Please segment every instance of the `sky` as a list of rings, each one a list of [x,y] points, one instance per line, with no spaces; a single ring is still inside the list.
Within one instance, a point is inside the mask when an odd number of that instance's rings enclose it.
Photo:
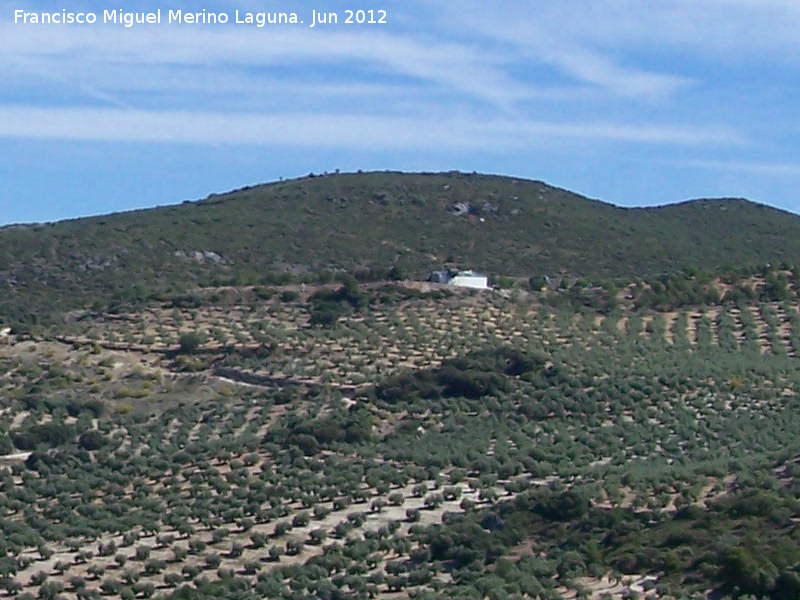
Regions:
[[[87,0],[0,2],[0,224],[48,221],[182,202],[253,184],[335,170],[474,171],[537,179],[621,206],[659,205],[700,197],[743,197],[800,214],[800,3],[795,0],[478,0],[312,0],[192,1],[191,11],[227,16],[228,23],[169,22],[169,10],[181,10],[186,3],[157,0],[122,2]],[[95,14],[96,23],[35,24],[23,13],[62,13]],[[161,10],[161,23],[104,23],[105,11],[146,12]],[[238,24],[248,13],[296,13],[298,24]],[[364,23],[346,23],[347,11],[366,10]],[[319,24],[313,13],[337,15],[338,23]]]

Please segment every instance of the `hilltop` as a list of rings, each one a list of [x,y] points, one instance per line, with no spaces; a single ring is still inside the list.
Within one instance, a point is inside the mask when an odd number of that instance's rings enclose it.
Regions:
[[[355,273],[361,279],[382,279],[393,266],[396,274],[414,279],[444,265],[478,268],[494,275],[525,277],[553,275],[628,279],[691,267],[711,272],[724,267],[792,262],[800,255],[800,216],[741,199],[696,200],[658,208],[621,208],[536,181],[498,176],[459,173],[417,174],[377,172],[321,175],[249,187],[184,204],[45,224],[0,228],[0,313],[10,323],[33,323],[65,310],[140,301],[201,286],[272,284],[289,280],[326,281],[336,271]]]

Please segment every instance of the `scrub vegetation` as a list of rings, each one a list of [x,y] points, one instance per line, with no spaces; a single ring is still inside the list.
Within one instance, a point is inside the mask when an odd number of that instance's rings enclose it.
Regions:
[[[653,263],[633,274],[544,269],[516,270],[510,251],[507,270],[491,275],[497,290],[474,291],[408,280],[408,266],[385,262],[393,276],[367,282],[342,268],[310,281],[211,281],[211,267],[192,256],[182,286],[108,305],[95,290],[36,323],[8,320],[13,332],[0,338],[0,592],[18,598],[322,599],[735,598],[800,598],[800,327],[798,270],[770,253],[769,261],[724,268],[713,261],[669,270]],[[452,174],[397,177],[397,182],[430,181],[442,190],[481,181],[514,187],[544,185],[487,177]],[[391,181],[388,174],[317,177],[263,188],[271,191],[355,180]],[[128,283],[155,290],[170,266]],[[431,206],[435,199],[422,195],[402,207]],[[133,249],[125,263],[146,269],[147,249],[138,264]],[[726,213],[748,204],[710,204]],[[53,282],[37,276],[26,293]],[[207,267],[210,279],[185,283]],[[8,231],[43,241],[29,229]]]
[[[65,310],[92,308],[109,311],[178,296],[195,287],[208,287],[328,282],[337,273],[348,272],[361,281],[425,277],[431,270],[446,267],[471,268],[515,278],[578,277],[632,280],[691,268],[707,271],[796,262],[800,252],[800,216],[739,199],[697,200],[658,208],[620,208],[535,181],[460,172],[412,174],[375,172],[342,174],[311,174],[307,177],[251,187],[178,205],[54,223],[0,228],[0,313],[6,322],[29,329],[52,321]]]

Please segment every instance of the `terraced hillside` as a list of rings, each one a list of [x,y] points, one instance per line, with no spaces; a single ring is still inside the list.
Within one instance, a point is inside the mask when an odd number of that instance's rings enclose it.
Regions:
[[[513,344],[582,349],[612,348],[623,340],[683,349],[693,353],[740,352],[795,357],[800,343],[800,316],[795,302],[767,302],[726,306],[690,307],[680,311],[602,314],[569,312],[565,315],[529,300],[510,301],[509,294],[474,295],[443,286],[427,285],[400,304],[375,304],[363,312],[339,317],[336,328],[313,328],[308,304],[293,291],[287,292],[295,301],[251,301],[240,305],[185,308],[158,306],[139,313],[115,314],[68,327],[60,338],[71,343],[129,350],[146,354],[179,352],[182,339],[192,335],[198,338],[197,361],[200,368],[213,364],[218,371],[251,375],[251,381],[284,380],[348,388],[362,385],[394,370],[430,367],[469,348]],[[377,286],[377,297],[384,290],[404,290],[403,286]]]
[[[620,306],[607,314],[561,302],[549,291],[459,291],[434,285],[344,285],[340,287],[220,288],[153,304],[138,312],[82,313],[45,340],[7,337],[1,346],[0,485],[0,585],[18,597],[389,598],[563,598],[638,595],[654,598],[757,595],[792,598],[800,556],[796,449],[800,440],[800,318],[795,288],[781,302],[755,300],[683,307],[667,311],[634,310],[635,298],[624,289]]]

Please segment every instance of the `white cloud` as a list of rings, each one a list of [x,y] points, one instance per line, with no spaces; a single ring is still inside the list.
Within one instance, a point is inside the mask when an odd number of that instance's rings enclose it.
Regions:
[[[177,73],[191,68],[211,71],[218,69],[296,67],[300,75],[305,68],[330,69],[329,77],[344,78],[356,71],[365,76],[410,78],[500,106],[507,106],[515,98],[529,95],[523,86],[496,66],[503,57],[459,43],[453,43],[431,37],[411,37],[381,33],[355,33],[343,31],[311,33],[296,29],[266,33],[260,29],[228,27],[193,29],[175,26],[135,30],[116,27],[98,27],[89,31],[78,28],[36,28],[15,26],[7,23],[0,26],[0,38],[5,40],[0,52],[0,72],[11,75],[26,72],[48,77],[66,70],[78,79],[101,71],[112,86],[115,79],[125,77],[126,69],[137,66],[166,67]]]
[[[94,140],[138,142],[267,145],[273,144],[306,147],[346,147],[353,150],[368,149],[433,149],[464,150],[490,149],[496,152],[505,152],[546,145],[550,139],[689,145],[741,143],[741,138],[736,132],[722,128],[705,128],[619,124],[595,122],[565,124],[505,119],[478,121],[463,116],[411,117],[370,116],[354,113],[339,114],[331,113],[233,114],[206,112],[68,108],[34,108],[23,106],[0,106],[0,136],[45,139]]]
[[[581,0],[561,0],[557,2],[524,2],[520,0],[505,2],[500,10],[495,3],[465,0],[457,4],[442,5],[439,23],[444,29],[503,45],[512,53],[523,57],[531,63],[548,65],[567,78],[593,85],[609,93],[624,96],[671,96],[701,79],[712,85],[715,75],[712,64],[725,70],[742,63],[786,63],[797,66],[800,61],[800,2],[776,0],[608,0],[600,3]],[[652,58],[662,56],[661,62],[648,65]],[[698,62],[706,64],[699,75],[696,66]]]
[[[621,96],[668,96],[693,82],[687,77],[648,72],[637,68],[624,67],[596,53],[578,49],[549,50],[543,57],[580,81],[601,87]]]
[[[664,96],[672,94],[691,83],[691,77],[629,64],[619,58],[618,44],[610,43],[609,37],[598,37],[597,30],[614,21],[614,2],[589,4],[564,1],[558,3],[515,5],[511,10],[498,10],[496,5],[470,1],[458,7],[450,4],[441,17],[442,26],[451,31],[467,32],[480,40],[487,41],[530,66],[546,65],[574,84],[588,84],[612,95],[637,97]],[[583,30],[582,23],[592,24],[587,30]],[[508,11],[516,14],[513,19],[508,19]],[[630,13],[636,14],[640,5]]]
[[[688,106],[677,104],[669,111],[650,110],[662,99],[673,100],[705,83],[692,74],[647,65],[648,43],[685,49],[708,29],[711,44],[744,27],[755,3],[735,0],[732,18],[717,0],[676,0],[585,2],[534,3],[509,0],[501,5],[470,0],[448,5],[420,0],[409,0],[403,19],[417,28],[355,29],[343,28],[311,32],[304,28],[182,27],[34,27],[0,23],[0,77],[4,82],[0,115],[29,115],[54,129],[8,121],[0,125],[0,136],[166,141],[186,143],[264,142],[304,144],[304,130],[322,131],[331,146],[378,144],[370,129],[386,133],[380,143],[402,147],[431,147],[440,143],[470,148],[523,147],[533,138],[677,145],[743,144],[748,141],[737,125],[695,120]],[[430,140],[432,130],[453,141]],[[796,10],[773,0],[774,9]],[[121,110],[98,110],[98,105]],[[19,101],[23,93],[30,107]]]
[[[725,171],[763,176],[792,177],[800,177],[800,163],[781,163],[755,162],[732,160],[728,161],[722,160],[691,160],[689,161],[675,161],[675,164],[692,168],[706,170]]]

